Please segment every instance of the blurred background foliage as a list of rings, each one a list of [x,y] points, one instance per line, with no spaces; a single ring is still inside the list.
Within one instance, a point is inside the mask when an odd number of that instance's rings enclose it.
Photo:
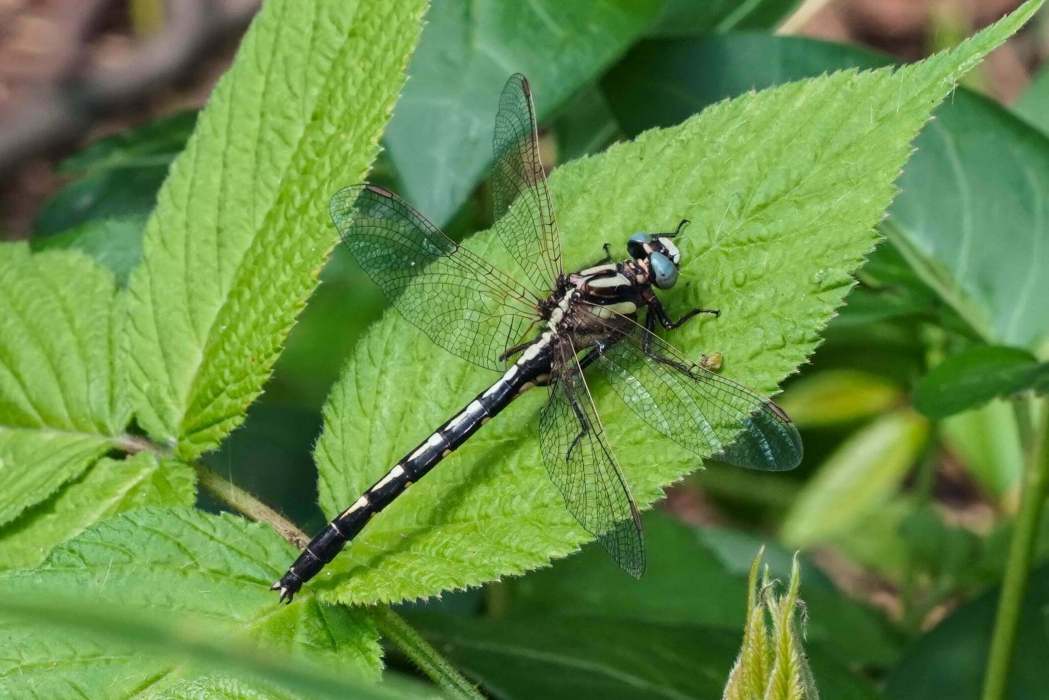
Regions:
[[[988,60],[942,108],[920,137],[875,251],[816,355],[787,385],[780,401],[803,431],[807,454],[801,469],[786,475],[754,474],[713,465],[670,490],[663,508],[646,519],[651,568],[640,584],[617,575],[593,549],[529,576],[406,607],[407,618],[470,676],[497,695],[561,697],[718,696],[740,643],[751,558],[762,542],[774,575],[789,579],[792,550],[802,550],[808,652],[824,698],[976,697],[1018,500],[1018,483],[1031,437],[1028,399],[1014,394],[1049,385],[1049,83],[1049,16],[1046,12]],[[596,3],[435,0],[372,179],[397,190],[456,237],[490,224],[484,183],[494,96],[510,71],[525,71],[538,94],[546,165],[553,167],[654,127],[675,124],[722,98],[825,72],[917,59],[963,38],[1019,4],[1013,0],[645,1]],[[198,107],[229,60],[254,5],[230,0],[199,11],[214,22],[167,23],[158,1],[96,2],[74,11],[65,3],[6,0],[0,8],[0,236],[29,239],[35,248],[76,247],[89,253],[125,280],[140,255],[141,234],[168,166],[190,135]],[[321,524],[310,449],[320,429],[320,406],[355,340],[384,310],[384,301],[342,251],[337,250],[249,421],[206,461],[310,530]],[[1049,521],[1043,521],[1010,683],[1010,698],[1044,697],[1043,670],[1049,660]],[[83,86],[136,61],[136,52],[173,32],[201,32],[144,77],[137,91],[106,97]],[[41,100],[65,114],[54,124],[30,119]]]

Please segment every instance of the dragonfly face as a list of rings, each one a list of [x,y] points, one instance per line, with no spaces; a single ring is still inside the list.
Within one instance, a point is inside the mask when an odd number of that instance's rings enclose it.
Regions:
[[[651,276],[651,283],[661,289],[669,289],[676,283],[681,258],[679,250],[671,239],[688,221],[682,222],[674,233],[661,234],[635,233],[628,241],[628,252],[636,261],[646,263]]]

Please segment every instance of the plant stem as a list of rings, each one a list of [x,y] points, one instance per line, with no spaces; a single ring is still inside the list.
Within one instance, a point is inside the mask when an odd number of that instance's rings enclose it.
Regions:
[[[483,696],[438,652],[429,644],[405,621],[389,607],[377,607],[369,611],[382,634],[393,643],[410,659],[438,686],[454,697],[475,700],[483,700]],[[201,486],[231,507],[256,521],[269,524],[285,539],[302,549],[310,540],[305,533],[270,507],[204,465],[193,464]]]
[[[425,674],[452,697],[473,700],[483,700],[483,696],[472,683],[465,678],[411,626],[399,615],[389,607],[380,607],[372,610],[372,617],[383,636],[395,643],[400,650]]]
[[[1005,693],[1012,656],[1038,528],[1049,483],[1049,405],[1043,405],[1037,449],[1028,449],[1022,484],[1021,504],[1016,519],[991,642],[982,696],[983,700],[1001,700]]]
[[[194,464],[200,485],[225,503],[253,520],[271,525],[281,537],[301,549],[306,546],[310,538],[300,529],[271,508],[207,467],[200,464]]]

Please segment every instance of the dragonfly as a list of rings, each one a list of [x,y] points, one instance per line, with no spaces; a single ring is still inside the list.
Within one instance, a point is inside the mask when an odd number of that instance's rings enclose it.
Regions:
[[[674,320],[655,292],[672,288],[678,279],[682,254],[674,240],[689,222],[683,219],[673,232],[633,233],[626,242],[627,258],[615,262],[606,243],[603,258],[575,272],[565,273],[553,203],[542,164],[531,88],[523,74],[512,75],[501,93],[496,114],[491,179],[496,233],[523,275],[513,276],[452,239],[395,194],[371,183],[340,190],[331,200],[331,216],[352,256],[401,314],[439,346],[469,362],[500,373],[499,378],[432,433],[314,537],[273,588],[286,603],[378,514],[520,395],[533,387],[545,387],[549,397],[538,415],[538,440],[547,472],[576,521],[603,544],[616,563],[636,577],[646,568],[641,519],[623,472],[609,444],[588,385],[587,374],[601,376],[647,428],[704,458],[766,471],[790,470],[803,459],[799,432],[782,409],[742,385],[720,375],[709,361],[691,361],[655,333],[659,328],[669,331],[710,310],[695,307]]]

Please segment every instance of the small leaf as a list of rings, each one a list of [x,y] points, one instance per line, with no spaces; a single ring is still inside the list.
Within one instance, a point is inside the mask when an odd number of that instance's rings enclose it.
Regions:
[[[993,400],[983,407],[949,417],[938,425],[942,438],[949,449],[959,455],[968,472],[976,478],[987,493],[1006,501],[1016,493],[1013,489],[1022,471],[1024,462],[1015,413],[1009,402],[1002,400]]]
[[[12,596],[34,596],[36,600],[61,597],[73,591],[100,606],[118,606],[131,620],[207,620],[206,627],[197,631],[198,638],[240,644],[251,642],[283,655],[324,665],[338,665],[341,672],[362,678],[376,678],[381,664],[376,632],[368,620],[344,608],[324,608],[309,594],[291,606],[276,606],[268,585],[281,572],[276,568],[295,555],[295,549],[278,538],[270,528],[227,515],[213,516],[191,509],[144,509],[125,513],[89,529],[75,539],[55,549],[39,569],[0,575],[0,587]],[[67,642],[61,629],[24,623],[4,623],[6,664],[0,666],[0,684],[7,684],[4,695],[53,697],[64,694],[63,688],[78,687],[86,697],[122,697],[147,683],[174,673],[181,665],[163,656],[144,656],[136,646]]]
[[[196,112],[186,112],[163,118],[100,140],[61,163],[59,171],[76,178],[64,186],[45,203],[38,215],[34,229],[34,245],[55,234],[99,220],[145,217],[155,206],[157,193],[173,159],[183,149],[196,121]]]
[[[719,319],[702,319],[675,332],[673,342],[694,358],[710,350],[723,352],[725,375],[768,394],[814,350],[821,330],[852,285],[851,275],[876,242],[874,229],[895,193],[892,183],[911,151],[910,142],[958,77],[1023,23],[1039,3],[1030,4],[951,51],[896,70],[837,73],[720,103],[674,128],[648,131],[635,141],[555,170],[551,179],[569,269],[591,262],[611,236],[671,226],[683,217],[694,222],[681,239],[683,284],[665,299],[671,309],[712,306],[723,311]],[[572,552],[589,538],[564,509],[539,455],[533,418],[544,396],[530,391],[374,520],[330,567],[332,577],[317,584],[327,598],[359,604],[427,596],[532,569]],[[326,513],[337,513],[492,380],[490,375],[437,349],[401,318],[390,312],[362,340],[325,409],[325,428],[316,450],[321,504]],[[637,428],[637,420],[622,404],[605,401],[606,386],[593,385],[609,435],[636,498],[644,508],[661,496],[663,487],[700,466],[697,459]],[[508,255],[483,233],[467,243],[500,267],[513,269]]]
[[[77,535],[88,527],[115,514],[143,506],[192,506],[196,499],[195,474],[189,466],[172,461],[158,462],[152,455],[141,453],[125,460],[102,459],[90,467],[77,479],[68,483],[47,500],[31,508],[0,530],[0,569],[35,567],[41,563],[53,547]]]
[[[71,251],[56,251],[32,255],[24,244],[0,245],[0,525],[9,522],[25,509],[39,503],[113,447],[129,416],[120,357],[122,304],[117,299],[112,275],[91,262],[85,255]]]
[[[577,3],[548,0],[472,3],[462,0],[434,3],[427,18],[428,24],[409,72],[411,76],[384,140],[402,185],[400,194],[437,224],[444,225],[472,191],[492,157],[491,132],[500,88],[511,73],[522,72],[528,76],[534,91],[544,97],[535,104],[541,121],[597,75],[648,28],[661,8],[659,0],[616,0],[600,3]]]
[[[377,142],[403,81],[404,66],[418,36],[423,0],[393,3],[371,0],[349,3],[329,0],[301,5],[290,0],[266,2],[242,43],[233,66],[217,86],[184,152],[178,157],[158,197],[158,205],[146,228],[142,263],[130,281],[134,402],[139,421],[158,441],[177,444],[177,453],[188,460],[211,448],[242,421],[247,407],[260,393],[285,338],[311,291],[337,235],[328,220],[327,198],[340,187],[362,179],[377,151]]]
[[[915,407],[928,417],[938,419],[980,406],[997,397],[1005,397],[1049,383],[1049,363],[1039,363],[1029,351],[1011,347],[978,345],[951,356],[939,364],[916,385],[913,396]]]
[[[35,251],[55,249],[74,249],[82,251],[114,274],[119,285],[126,285],[130,273],[138,264],[141,258],[142,237],[146,223],[146,214],[131,214],[118,218],[92,219],[56,235],[32,238],[31,245]]]
[[[781,533],[784,542],[796,547],[807,547],[859,525],[867,514],[883,505],[896,490],[920,454],[928,435],[928,423],[920,416],[906,408],[887,415],[856,432],[834,452],[807,483],[782,522]]]
[[[730,672],[723,694],[723,700],[747,700],[764,697],[767,684],[774,659],[774,653],[770,644],[769,631],[765,618],[766,610],[763,602],[759,603],[759,598],[763,595],[761,589],[763,582],[759,577],[762,564],[764,549],[762,548],[752,562],[747,582],[747,612],[743,635],[742,648]]]

